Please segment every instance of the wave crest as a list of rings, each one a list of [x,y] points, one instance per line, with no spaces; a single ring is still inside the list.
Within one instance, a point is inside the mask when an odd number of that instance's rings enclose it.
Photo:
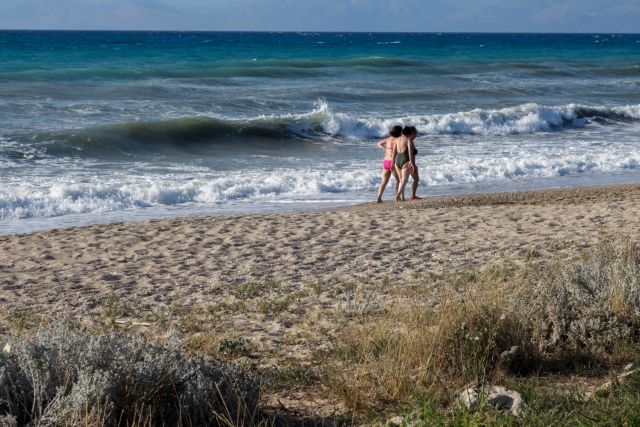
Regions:
[[[631,105],[618,107],[588,106],[573,104],[562,106],[544,106],[532,103],[499,109],[476,109],[468,111],[444,114],[406,116],[388,119],[370,118],[356,118],[344,113],[331,114],[325,126],[325,131],[333,135],[351,138],[361,138],[384,137],[393,125],[414,125],[421,134],[457,134],[504,135],[554,131],[586,126],[593,121],[603,124],[614,122],[624,122],[640,120],[640,105]]]
[[[562,106],[545,106],[532,103],[498,109],[481,109],[443,114],[413,115],[389,118],[373,117],[359,117],[349,113],[334,112],[326,101],[320,99],[310,112],[237,118],[200,116],[158,121],[139,121],[71,131],[43,133],[34,137],[20,138],[31,142],[35,138],[39,150],[44,146],[49,155],[102,155],[109,153],[182,149],[232,142],[237,146],[259,143],[276,147],[302,140],[321,140],[334,138],[353,139],[369,139],[385,137],[393,125],[414,125],[422,135],[463,134],[494,136],[568,130],[587,126],[594,123],[601,125],[640,121],[640,104],[614,107],[573,104]],[[8,150],[6,145],[1,151]]]

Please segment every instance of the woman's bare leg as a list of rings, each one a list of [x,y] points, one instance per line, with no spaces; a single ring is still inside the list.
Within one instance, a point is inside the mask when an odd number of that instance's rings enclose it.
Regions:
[[[396,177],[397,177],[396,194],[395,200],[400,202],[399,196],[399,192],[401,184],[402,178],[402,169],[394,165],[394,169]]]
[[[390,178],[391,173],[392,172],[388,170],[383,168],[382,175],[382,179],[378,190],[376,203],[381,203],[382,201],[382,195]]]
[[[410,168],[413,181],[412,184],[412,197],[410,198],[414,199],[417,198],[416,194],[419,184],[419,173],[418,168],[416,165],[415,168]]]
[[[394,165],[393,168],[391,171],[391,172],[395,179],[395,194],[397,195],[399,189],[400,181],[400,175],[399,175],[396,167]]]
[[[406,167],[401,170],[401,179],[400,183],[396,197],[396,201],[405,201],[404,193],[406,185],[408,181],[409,176],[409,172],[407,167]]]

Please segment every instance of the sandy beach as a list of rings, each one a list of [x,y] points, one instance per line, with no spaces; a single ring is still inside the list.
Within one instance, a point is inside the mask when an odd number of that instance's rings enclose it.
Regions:
[[[575,189],[430,198],[415,202],[371,204],[329,211],[226,217],[185,218],[101,225],[0,237],[0,301],[7,310],[34,309],[41,313],[90,314],[102,298],[116,297],[156,306],[208,303],[229,288],[248,282],[277,281],[295,290],[320,282],[327,285],[352,281],[406,281],[426,273],[437,273],[453,268],[459,269],[519,254],[528,248],[543,250],[556,243],[583,245],[596,238],[600,232],[614,233],[634,229],[640,217],[640,184]]]
[[[42,315],[68,315],[88,320],[104,313],[106,300],[130,307],[116,314],[126,319],[157,321],[157,313],[174,313],[177,307],[218,312],[220,329],[234,335],[254,337],[269,348],[279,347],[284,333],[313,317],[330,330],[331,323],[326,314],[347,309],[360,297],[367,304],[385,304],[387,298],[399,298],[392,289],[409,289],[429,276],[484,265],[494,260],[519,259],[529,249],[548,256],[566,248],[575,249],[593,242],[601,234],[636,230],[640,211],[640,184],[588,188],[430,198],[414,202],[370,204],[327,211],[228,217],[184,218],[92,226],[0,237],[0,302],[5,313],[27,312]],[[229,309],[240,302],[242,310]]]

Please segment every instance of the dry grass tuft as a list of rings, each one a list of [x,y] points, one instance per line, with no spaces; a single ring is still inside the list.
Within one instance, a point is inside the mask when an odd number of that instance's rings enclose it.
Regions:
[[[595,357],[606,357],[617,342],[637,341],[640,328],[640,248],[629,236],[618,239],[602,239],[589,250],[572,258],[544,262],[528,255],[522,263],[493,266],[480,271],[451,277],[436,286],[438,303],[435,311],[419,301],[390,308],[347,323],[334,342],[332,351],[326,358],[326,376],[332,391],[344,400],[348,408],[356,412],[409,402],[417,396],[437,394],[449,400],[465,383],[486,384],[499,372],[524,374],[533,371],[557,369],[559,360],[589,354]]]

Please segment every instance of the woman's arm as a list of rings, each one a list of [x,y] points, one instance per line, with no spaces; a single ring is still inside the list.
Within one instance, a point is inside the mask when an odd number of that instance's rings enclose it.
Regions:
[[[414,145],[412,140],[409,137],[407,140],[407,149],[409,156],[410,163],[414,168],[415,166],[414,146]]]
[[[386,150],[386,145],[387,139],[385,139],[381,141],[376,145],[380,148],[384,150]]]

